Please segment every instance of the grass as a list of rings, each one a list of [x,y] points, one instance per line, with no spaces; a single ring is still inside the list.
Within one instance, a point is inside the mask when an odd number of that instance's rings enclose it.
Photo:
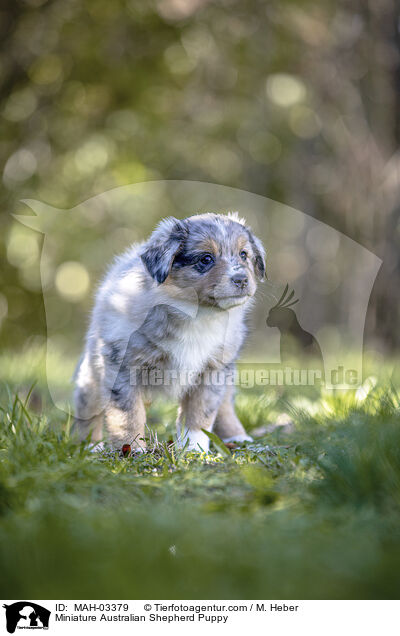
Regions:
[[[34,413],[28,401],[3,390],[0,405],[0,544],[1,594],[3,598],[287,598],[343,599],[399,598],[400,586],[400,408],[395,388],[369,382],[365,394],[330,394],[286,396],[245,391],[238,395],[238,411],[249,430],[259,429],[256,442],[226,453],[214,446],[210,454],[182,453],[164,444],[171,433],[172,411],[169,405],[154,406],[149,416],[161,442],[151,452],[130,458],[93,454],[70,435],[67,415],[50,408],[40,387],[41,413]],[[283,409],[291,419],[290,425],[268,428]]]

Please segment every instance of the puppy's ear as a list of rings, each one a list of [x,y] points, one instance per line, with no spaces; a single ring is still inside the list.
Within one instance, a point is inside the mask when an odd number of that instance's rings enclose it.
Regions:
[[[172,217],[165,219],[159,224],[145,244],[141,254],[141,258],[151,276],[160,284],[165,281],[171,269],[174,258],[180,249],[187,235],[187,228],[185,222]]]
[[[262,280],[266,277],[266,258],[265,251],[264,247],[262,243],[253,233],[250,228],[246,228],[248,233],[250,242],[252,246],[254,256],[253,259],[253,263],[255,271],[259,279]]]

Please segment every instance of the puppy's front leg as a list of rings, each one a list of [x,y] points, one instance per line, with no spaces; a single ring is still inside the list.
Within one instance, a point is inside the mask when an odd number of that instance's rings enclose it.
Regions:
[[[184,424],[182,440],[184,446],[188,440],[188,450],[203,450],[208,451],[209,447],[209,437],[200,429],[212,430],[217,413],[225,392],[226,386],[206,386],[202,384],[188,392],[181,401],[177,424],[178,428],[178,436],[180,427]]]
[[[246,432],[235,412],[234,403],[234,390],[233,386],[228,386],[218,411],[215,423],[215,433],[225,442],[234,442],[253,441],[251,437]]]
[[[112,387],[108,387],[106,398],[105,415],[105,422],[109,440],[112,448],[120,450],[124,444],[130,444],[132,448],[145,448],[144,436],[145,432],[146,413],[141,388],[138,386],[131,386],[130,379],[129,368],[122,366]]]

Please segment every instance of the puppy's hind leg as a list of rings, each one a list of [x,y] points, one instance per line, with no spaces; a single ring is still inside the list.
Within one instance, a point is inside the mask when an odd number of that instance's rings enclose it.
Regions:
[[[129,367],[123,364],[119,370],[115,381],[112,380],[113,375],[109,376],[109,385],[105,387],[106,392],[103,398],[105,402],[105,423],[109,441],[113,449],[120,450],[124,444],[129,444],[132,448],[137,450],[145,448],[145,433],[146,413],[141,388],[137,386],[131,386],[129,379],[130,378]]]
[[[75,415],[73,429],[77,434],[79,439],[82,441],[90,437],[92,442],[100,442],[103,437],[103,425],[104,413],[99,382],[94,368],[89,359],[89,354],[85,354],[78,365],[75,375],[74,406],[74,413]]]

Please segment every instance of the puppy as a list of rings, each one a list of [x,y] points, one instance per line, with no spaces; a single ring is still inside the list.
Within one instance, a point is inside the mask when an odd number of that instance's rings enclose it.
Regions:
[[[103,422],[111,446],[117,450],[127,443],[137,449],[145,447],[145,404],[157,393],[167,393],[179,401],[177,426],[179,439],[191,450],[208,450],[209,440],[201,429],[214,430],[225,442],[250,440],[234,411],[232,373],[235,361],[246,334],[245,319],[256,290],[257,280],[263,280],[265,273],[265,253],[261,242],[236,214],[223,215],[210,213],[191,216],[183,220],[168,218],[162,221],[145,243],[134,245],[115,261],[98,290],[87,336],[85,349],[75,374],[75,420],[81,440],[90,436],[93,442],[103,439]]]

